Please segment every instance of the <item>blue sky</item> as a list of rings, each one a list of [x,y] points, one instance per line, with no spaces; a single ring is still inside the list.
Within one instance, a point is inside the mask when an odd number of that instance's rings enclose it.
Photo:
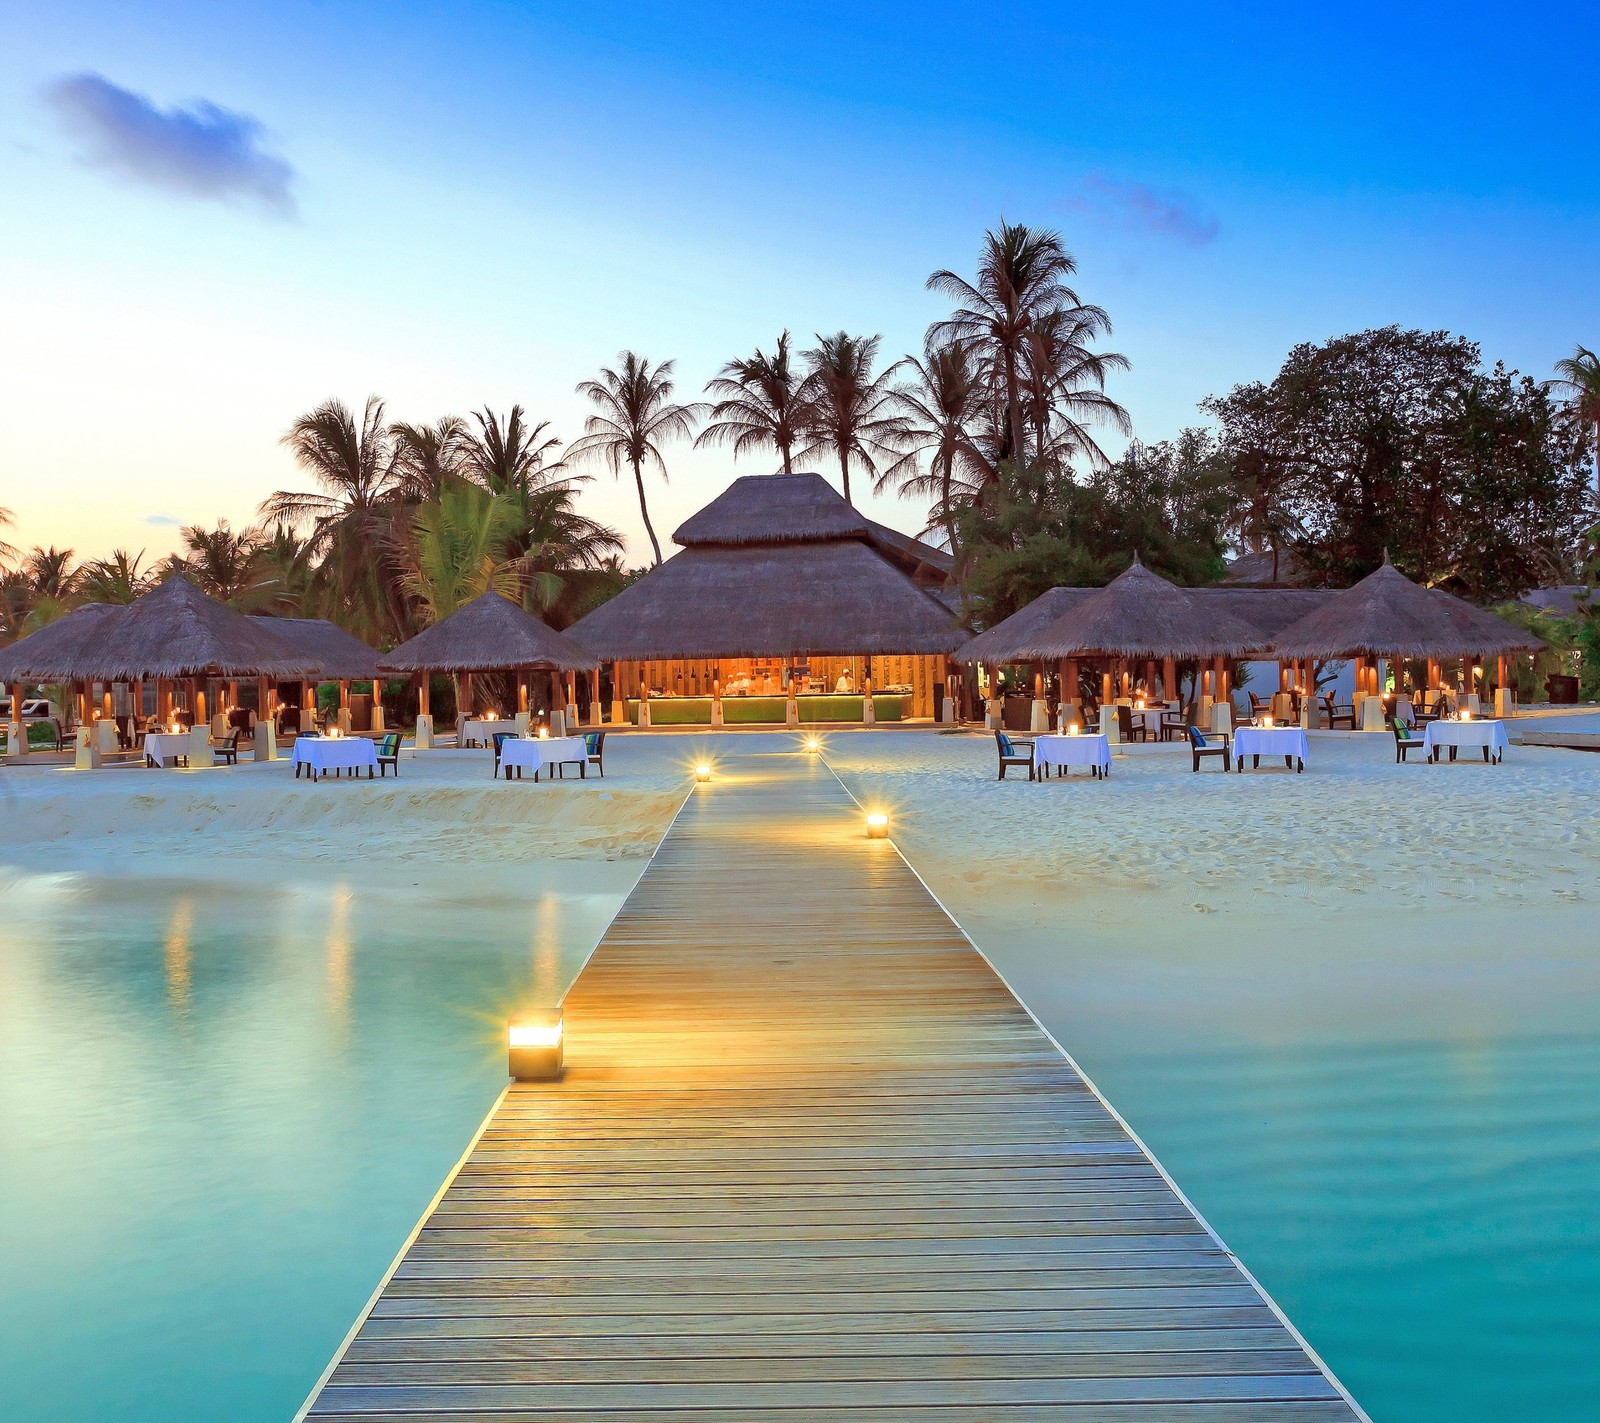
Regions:
[[[167,551],[179,521],[249,520],[263,495],[298,478],[276,440],[294,414],[329,396],[385,395],[395,417],[420,420],[519,400],[570,440],[584,413],[572,387],[625,347],[677,361],[685,392],[779,330],[881,332],[888,352],[913,350],[941,306],[922,286],[934,267],[970,269],[983,228],[1000,217],[1057,227],[1080,261],[1079,292],[1108,308],[1132,368],[1113,388],[1148,441],[1195,422],[1198,399],[1273,372],[1292,343],[1391,322],[1461,331],[1497,358],[1541,376],[1577,342],[1600,345],[1597,12],[1585,5],[1412,7],[1151,6],[1095,17],[1069,6],[767,4],[742,11],[655,6],[110,4],[11,8],[0,58],[0,406],[0,503],[19,515],[12,542]],[[726,453],[678,451],[653,507],[666,530],[742,470]],[[602,475],[584,501],[644,547],[631,492]],[[922,510],[886,499],[876,513],[915,528]]]

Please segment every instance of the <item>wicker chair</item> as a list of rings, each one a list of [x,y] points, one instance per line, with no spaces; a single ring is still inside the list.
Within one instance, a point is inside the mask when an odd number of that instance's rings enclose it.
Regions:
[[[1227,733],[1202,733],[1197,727],[1189,725],[1186,732],[1192,749],[1193,771],[1198,773],[1202,757],[1221,756],[1224,772],[1230,771],[1232,762],[1231,741]]]
[[[998,780],[1005,780],[1007,767],[1020,766],[1027,768],[1029,781],[1035,780],[1034,743],[1030,740],[1015,740],[997,729],[994,733],[999,759]]]

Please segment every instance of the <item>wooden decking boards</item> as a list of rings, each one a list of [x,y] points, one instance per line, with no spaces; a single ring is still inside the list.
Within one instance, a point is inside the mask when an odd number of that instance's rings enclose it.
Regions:
[[[511,1087],[308,1407],[308,1418],[374,1420],[800,1418],[1080,1419],[1309,1423],[1362,1417],[1120,1123],[1006,988],[888,843],[865,838],[861,812],[825,767],[799,756],[730,757],[687,804],[566,1000],[567,1072],[561,1083]]]

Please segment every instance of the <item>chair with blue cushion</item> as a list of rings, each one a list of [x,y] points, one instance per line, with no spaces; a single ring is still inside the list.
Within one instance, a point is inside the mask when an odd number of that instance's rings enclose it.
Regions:
[[[386,776],[388,767],[394,767],[398,779],[398,762],[401,743],[401,734],[397,732],[390,732],[383,737],[377,748],[377,760],[381,776]]]
[[[600,775],[604,777],[603,761],[604,753],[603,749],[606,733],[602,731],[593,731],[584,734],[587,764],[594,765],[599,769]]]
[[[1228,734],[1216,732],[1204,734],[1192,724],[1186,728],[1191,747],[1194,773],[1199,771],[1202,756],[1221,757],[1225,773],[1231,770],[1231,746]]]
[[[504,732],[494,732],[492,736],[494,762],[492,774],[492,778],[499,778],[503,744],[513,734]],[[520,779],[520,766],[518,770]]]
[[[1014,739],[1001,730],[995,730],[995,735],[999,759],[999,769],[997,779],[1004,780],[1007,768],[1011,766],[1021,766],[1027,769],[1030,782],[1035,779],[1034,744],[1031,740]]]
[[[1403,764],[1410,751],[1415,750],[1423,751],[1426,760],[1427,756],[1425,738],[1417,734],[1401,717],[1397,716],[1392,724],[1396,745],[1396,764]]]

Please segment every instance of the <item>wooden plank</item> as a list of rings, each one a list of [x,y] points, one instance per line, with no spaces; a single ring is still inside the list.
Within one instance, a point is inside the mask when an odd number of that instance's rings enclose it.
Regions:
[[[510,1088],[305,1411],[313,1419],[381,1420],[742,1418],[959,1419],[1110,1418],[1140,1423],[1322,1423],[1363,1417],[1109,1109],[977,954],[889,844],[865,839],[858,808],[814,757],[724,757],[717,780],[690,799],[565,1002],[568,1071],[562,1083]]]

